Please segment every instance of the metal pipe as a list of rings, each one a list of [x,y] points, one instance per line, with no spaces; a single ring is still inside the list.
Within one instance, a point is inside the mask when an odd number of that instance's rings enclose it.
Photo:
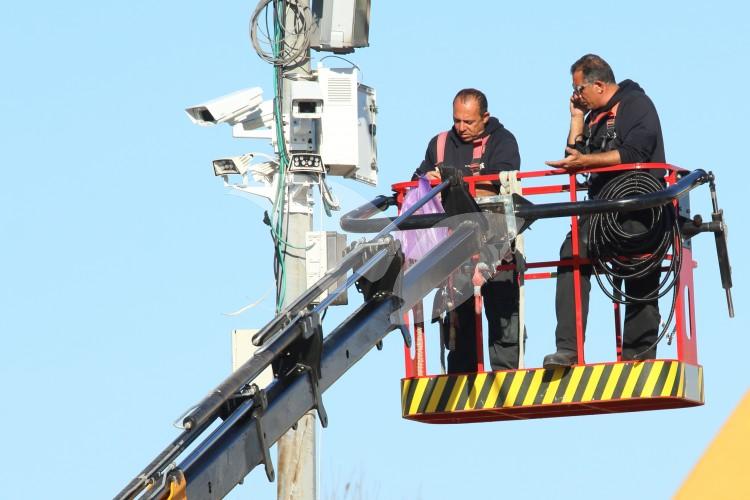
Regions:
[[[658,207],[681,197],[696,187],[709,181],[709,175],[703,169],[696,169],[674,184],[660,191],[617,199],[598,199],[575,202],[567,202],[533,205],[532,203],[516,206],[514,211],[516,216],[527,221],[549,218],[616,212],[629,212]]]
[[[657,192],[613,200],[591,200],[542,204],[534,204],[530,202],[514,205],[514,215],[526,221],[525,228],[534,220],[579,215],[615,212],[628,212],[652,208],[663,205],[684,195],[696,187],[709,181],[710,175],[701,169],[697,169],[665,189]],[[394,226],[401,230],[421,229],[451,225],[451,215],[445,214],[413,215],[406,220],[402,217],[386,217],[375,219],[360,217],[365,215],[364,206],[343,215],[341,219],[341,227],[348,232],[363,233],[381,231],[389,227]]]
[[[393,229],[397,228],[400,222],[409,218],[419,209],[438,194],[450,185],[450,181],[446,180],[435,186],[431,190],[384,228],[376,235],[375,239],[382,237],[390,233]]]

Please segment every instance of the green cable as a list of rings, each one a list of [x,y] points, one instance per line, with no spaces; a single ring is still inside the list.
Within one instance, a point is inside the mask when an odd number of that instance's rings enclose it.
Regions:
[[[277,278],[279,282],[277,289],[276,313],[280,312],[286,296],[286,270],[284,256],[288,249],[306,250],[310,247],[293,245],[283,237],[286,178],[286,172],[289,162],[283,130],[282,118],[282,85],[283,65],[274,65],[274,102],[276,137],[279,155],[279,169],[276,196],[273,204],[270,231],[274,244],[278,269]],[[282,26],[279,14],[279,6],[283,14],[285,10],[285,1],[277,0],[274,4],[274,31],[273,54],[277,61],[281,52],[282,34]],[[331,215],[329,208],[324,204],[327,215]]]
[[[282,237],[284,220],[285,177],[288,160],[286,153],[286,147],[283,132],[281,102],[282,89],[280,87],[280,66],[274,65],[274,102],[276,117],[275,125],[279,155],[279,168],[277,190],[272,211],[272,223],[271,230],[277,257],[278,273],[277,277],[279,281],[277,293],[276,313],[280,312],[285,299],[286,289],[286,272],[284,256],[286,245]],[[278,10],[279,3],[283,13],[285,8],[284,1],[279,1],[274,11],[274,38],[273,49],[274,57],[278,58],[281,50],[280,46],[281,40],[281,27]]]

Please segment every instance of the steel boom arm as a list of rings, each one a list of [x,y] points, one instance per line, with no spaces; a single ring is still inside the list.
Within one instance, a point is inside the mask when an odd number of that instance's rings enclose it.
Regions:
[[[168,498],[171,491],[182,492],[173,497],[195,500],[222,498],[254,468],[264,462],[268,466],[268,447],[275,442],[306,413],[320,404],[317,396],[325,391],[391,331],[400,327],[401,313],[436,287],[463,262],[480,250],[479,226],[471,221],[461,226],[444,242],[404,274],[401,296],[389,293],[369,299],[324,339],[321,360],[321,377],[317,384],[306,372],[276,380],[265,393],[266,404],[259,406],[255,398],[246,400],[207,438],[166,477],[166,481],[147,496],[150,500]]]

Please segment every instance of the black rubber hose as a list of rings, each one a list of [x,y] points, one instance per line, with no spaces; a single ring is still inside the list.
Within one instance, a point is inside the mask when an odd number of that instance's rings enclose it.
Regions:
[[[655,301],[673,290],[673,297],[668,319],[654,343],[634,356],[636,360],[657,346],[668,330],[674,316],[679,276],[682,263],[682,252],[680,227],[674,204],[668,203],[662,205],[645,208],[629,214],[621,213],[592,214],[589,221],[588,240],[588,252],[597,282],[604,293],[613,301],[622,304],[634,304]],[[606,183],[597,196],[606,199],[614,199],[634,197],[648,197],[663,190],[662,182],[645,172],[633,171],[616,176]],[[638,297],[626,293],[622,284],[624,280],[632,280],[657,271],[671,250],[672,256],[669,267],[657,287]],[[645,229],[634,231],[628,223],[634,220],[640,222]],[[606,279],[609,287],[605,285],[602,276]]]

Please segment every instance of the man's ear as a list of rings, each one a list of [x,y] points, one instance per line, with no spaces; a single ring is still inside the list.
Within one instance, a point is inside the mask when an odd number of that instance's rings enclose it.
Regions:
[[[490,117],[490,113],[489,112],[485,112],[482,116],[482,120],[485,125],[487,124]]]

